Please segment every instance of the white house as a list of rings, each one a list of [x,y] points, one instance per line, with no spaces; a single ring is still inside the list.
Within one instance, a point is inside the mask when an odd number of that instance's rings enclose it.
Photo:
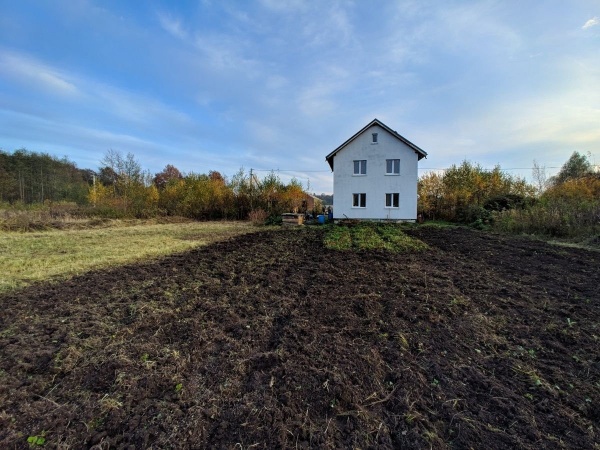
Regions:
[[[368,124],[327,156],[326,159],[334,174],[334,190],[333,211],[335,219],[356,219],[414,221],[417,217],[417,197],[418,161],[426,157],[427,153],[375,118]]]

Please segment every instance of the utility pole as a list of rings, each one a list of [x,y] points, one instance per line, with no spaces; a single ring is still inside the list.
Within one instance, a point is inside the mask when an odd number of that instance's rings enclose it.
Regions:
[[[97,196],[96,191],[96,175],[94,174],[92,175],[93,179],[93,193],[94,191],[93,200],[93,206],[95,209],[96,205]]]
[[[253,170],[251,167],[250,172],[250,192],[251,208],[251,212],[253,209]]]

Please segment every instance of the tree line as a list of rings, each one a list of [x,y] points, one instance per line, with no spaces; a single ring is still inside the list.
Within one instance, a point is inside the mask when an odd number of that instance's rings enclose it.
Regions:
[[[85,214],[108,217],[128,217],[181,216],[200,220],[256,218],[262,220],[286,212],[306,209],[308,197],[301,183],[295,179],[286,184],[273,172],[261,179],[241,169],[230,178],[217,171],[205,173],[183,173],[170,164],[155,175],[144,169],[133,154],[110,150],[104,155],[99,170],[80,169],[67,159],[21,149],[10,153],[0,150],[0,204],[23,205],[70,202],[77,204]],[[509,175],[498,166],[491,170],[485,170],[478,164],[465,161],[442,172],[429,172],[418,180],[418,214],[425,219],[467,223],[479,227],[492,227],[511,232],[541,233],[556,236],[592,235],[598,232],[600,216],[600,176],[585,155],[574,152],[555,177],[547,178],[543,167],[534,162],[533,183]]]
[[[524,179],[506,174],[498,165],[491,171],[483,169],[480,165],[465,161],[458,165],[454,165],[442,173],[431,172],[419,178],[418,191],[418,211],[421,216],[428,219],[467,223],[480,228],[490,226],[500,230],[518,233],[533,233],[561,237],[591,236],[600,232],[600,173],[595,171],[587,156],[574,152],[555,177],[546,177],[545,168],[535,162],[532,175],[533,183],[529,184]]]
[[[0,203],[23,204],[69,201],[80,203],[85,203],[88,192],[88,188],[93,178],[93,171],[80,169],[72,162],[65,158],[59,159],[48,154],[31,152],[24,149],[20,149],[10,153],[0,150]]]
[[[0,203],[27,205],[52,202],[72,202],[80,205],[87,214],[108,217],[129,217],[144,218],[158,216],[180,216],[202,220],[227,219],[247,219],[252,212],[259,217],[266,218],[286,212],[318,208],[319,204],[307,203],[307,196],[301,183],[296,178],[285,184],[274,171],[261,179],[241,169],[230,178],[217,171],[210,171],[205,174],[191,172],[184,174],[172,165],[168,165],[160,172],[153,174],[143,168],[133,154],[110,150],[105,154],[97,171],[79,169],[67,159],[58,159],[47,154],[18,150],[11,153],[0,151]]]

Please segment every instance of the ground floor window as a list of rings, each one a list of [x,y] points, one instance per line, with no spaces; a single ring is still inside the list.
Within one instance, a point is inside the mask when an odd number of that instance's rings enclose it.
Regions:
[[[399,193],[386,193],[386,208],[399,208]]]
[[[366,193],[354,193],[353,196],[353,207],[364,208],[366,207]]]

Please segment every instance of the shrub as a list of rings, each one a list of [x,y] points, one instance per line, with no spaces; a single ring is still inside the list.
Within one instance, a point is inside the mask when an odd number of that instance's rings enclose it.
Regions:
[[[465,207],[460,209],[458,213],[458,220],[463,223],[472,224],[476,223],[485,224],[489,223],[492,219],[491,212],[483,207],[475,205],[469,205]]]
[[[272,214],[264,221],[265,225],[282,225],[283,221],[283,218],[279,215]]]
[[[259,208],[259,209],[252,210],[248,215],[248,219],[256,226],[260,225],[264,225],[268,216],[266,211],[263,211],[265,210]]]
[[[484,202],[483,207],[484,208],[489,211],[500,211],[512,209],[517,208],[522,208],[526,206],[528,202],[527,198],[521,195],[515,194],[506,194],[504,195],[496,196],[489,199]]]

